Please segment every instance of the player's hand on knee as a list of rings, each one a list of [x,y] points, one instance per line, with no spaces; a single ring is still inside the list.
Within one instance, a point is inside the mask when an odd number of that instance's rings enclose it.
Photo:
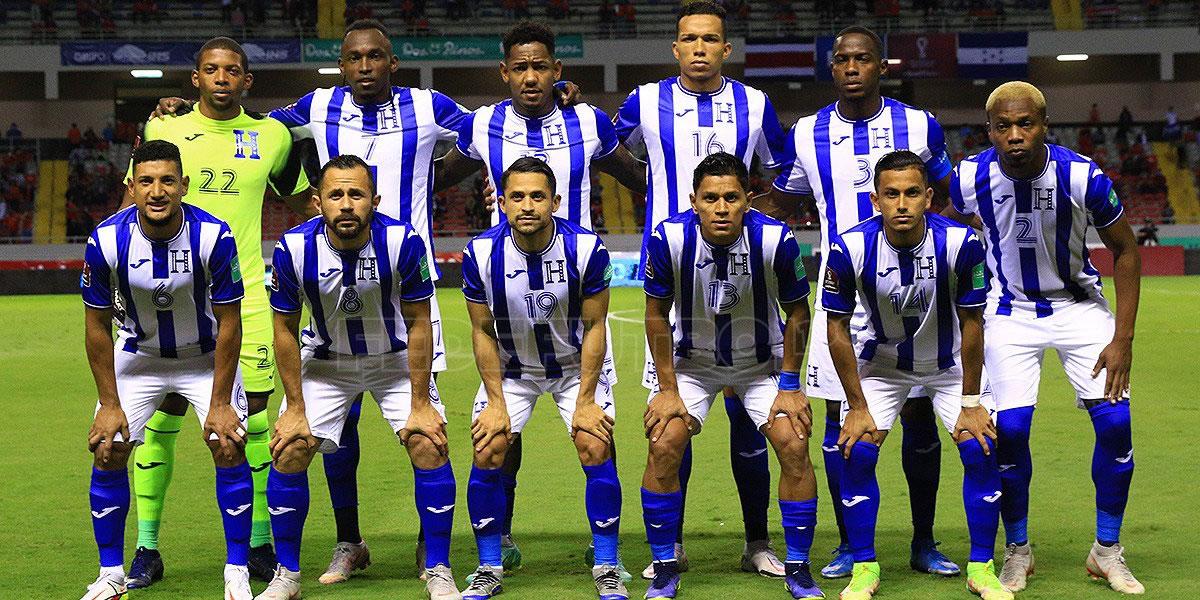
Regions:
[[[487,405],[472,423],[471,427],[472,441],[476,452],[483,452],[497,436],[504,436],[507,444],[512,444],[511,420],[506,408],[501,402],[492,402]]]
[[[1130,374],[1132,359],[1132,342],[1128,340],[1120,340],[1114,339],[1104,349],[1099,356],[1092,373],[1092,377],[1096,378],[1102,369],[1106,371],[1105,398],[1114,404],[1120,400],[1129,385]]]
[[[295,409],[289,408],[282,413],[276,421],[274,427],[274,434],[268,444],[273,460],[278,460],[292,443],[301,443],[310,449],[317,443],[315,438],[312,434],[305,414],[302,409]]]
[[[692,430],[692,424],[685,405],[677,391],[660,391],[652,399],[648,405],[644,415],[644,427],[647,438],[652,442],[657,442],[664,432],[670,421],[677,418],[684,420],[689,432]]]
[[[613,418],[605,413],[593,400],[592,402],[577,404],[572,420],[572,437],[581,432],[587,433],[597,438],[607,445],[611,443],[614,424]]]
[[[774,419],[782,415],[790,421],[794,430],[800,439],[805,439],[811,435],[811,427],[812,423],[811,410],[808,400],[802,391],[796,390],[780,390],[769,412],[771,416],[766,425],[769,430],[773,426]]]
[[[852,407],[845,417],[838,440],[838,444],[843,446],[844,457],[849,458],[852,447],[865,435],[874,435],[877,430],[873,418],[866,407],[858,409]]]
[[[985,455],[990,455],[990,448],[986,438],[996,441],[997,437],[997,432],[990,416],[983,406],[963,407],[954,426],[956,442],[960,442],[972,437],[982,446]]]
[[[242,426],[237,414],[228,402],[224,402],[211,406],[203,427],[204,439],[208,442],[217,442],[222,457],[230,459],[238,453],[244,447],[246,430]]]
[[[162,118],[168,115],[173,115],[179,112],[183,109],[191,107],[191,103],[184,99],[176,97],[167,97],[165,98],[160,98],[154,110],[150,115],[150,119],[158,118]]]
[[[90,430],[88,440],[89,451],[96,453],[101,463],[107,463],[112,455],[116,436],[120,434],[124,442],[129,442],[130,434],[127,420],[124,412],[119,405],[111,404],[103,404],[97,412]]]
[[[414,435],[423,435],[435,446],[440,456],[448,456],[448,442],[444,428],[444,421],[441,415],[432,405],[427,403],[413,408],[406,423],[405,428],[400,431],[400,441],[407,446],[409,438]]]

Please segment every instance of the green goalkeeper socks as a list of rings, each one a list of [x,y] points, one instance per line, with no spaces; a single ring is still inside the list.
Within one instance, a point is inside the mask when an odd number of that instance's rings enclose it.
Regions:
[[[269,447],[270,425],[266,410],[248,416],[247,427],[247,440],[245,448],[246,458],[251,470],[254,494],[253,499],[252,528],[250,542],[252,549],[271,543],[270,517],[267,509],[266,488],[271,458]]]
[[[146,425],[144,443],[136,448],[134,456],[134,487],[137,499],[138,533],[137,546],[155,550],[158,545],[158,534],[166,491],[172,478],[175,455],[175,447],[183,416],[172,415],[157,410]]]

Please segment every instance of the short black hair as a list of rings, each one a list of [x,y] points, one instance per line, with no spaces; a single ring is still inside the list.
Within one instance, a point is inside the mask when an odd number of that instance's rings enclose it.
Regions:
[[[511,173],[538,173],[544,175],[552,193],[556,191],[556,178],[554,172],[548,164],[539,158],[526,156],[519,158],[510,165],[502,174],[500,184],[501,189],[505,188]]]
[[[363,169],[367,173],[371,186],[371,193],[374,197],[376,189],[376,184],[371,174],[371,170],[364,160],[355,155],[349,154],[342,154],[331,159],[321,167],[316,180],[316,187],[319,192],[323,180],[327,172],[332,169],[347,170],[359,168]]]
[[[744,191],[749,191],[749,181],[747,169],[743,161],[726,152],[718,152],[708,156],[701,161],[694,171],[693,182],[693,190],[698,189],[701,182],[706,176],[736,176]]]
[[[171,142],[163,140],[150,140],[142,143],[132,152],[131,161],[131,171],[136,170],[137,165],[145,162],[168,161],[176,163],[182,176],[182,161],[179,148]]]
[[[853,25],[844,28],[836,35],[835,40],[850,34],[857,34],[865,36],[871,40],[875,47],[882,62],[885,55],[885,48],[884,43],[880,36],[870,29],[864,26],[857,25]]]
[[[543,23],[530,21],[524,21],[514,26],[504,35],[502,44],[505,58],[507,58],[512,47],[532,43],[542,43],[546,48],[552,58],[555,53],[555,35],[549,26]]]
[[[196,70],[199,70],[201,65],[201,58],[206,51],[219,49],[231,51],[237,53],[241,60],[241,66],[244,71],[249,71],[249,64],[248,57],[241,45],[230,37],[220,36],[211,39],[202,46],[195,56],[195,62]]]
[[[874,176],[873,185],[877,191],[881,174],[885,171],[897,171],[911,168],[915,168],[919,170],[924,181],[928,184],[928,175],[924,161],[916,154],[908,150],[897,150],[883,156],[876,162]]]
[[[354,31],[369,30],[375,30],[381,33],[386,39],[390,36],[389,32],[384,24],[378,20],[373,18],[358,19],[346,26],[343,37]]]
[[[723,29],[727,13],[727,11],[720,5],[710,0],[700,0],[685,4],[680,11],[676,24],[677,34],[679,21],[688,16],[703,15],[710,15],[718,17],[721,20]]]

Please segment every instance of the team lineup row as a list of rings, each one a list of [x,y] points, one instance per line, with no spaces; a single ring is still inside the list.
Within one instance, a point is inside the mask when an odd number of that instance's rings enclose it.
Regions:
[[[142,162],[174,164],[176,186],[185,181],[187,236],[177,220],[158,245],[131,233],[169,212],[162,184],[115,229],[98,228],[88,252],[105,250],[82,279],[106,282],[120,326],[115,354],[106,321],[89,313],[89,356],[102,328],[113,363],[93,358],[93,369],[114,374],[112,388],[103,386],[92,441],[109,460],[97,460],[91,496],[103,571],[84,598],[112,598],[126,589],[120,533],[129,504],[126,445],[111,448],[117,409],[135,432],[139,537],[127,587],[145,587],[163,574],[156,536],[174,442],[188,393],[142,382],[140,374],[192,368],[208,415],[230,548],[226,597],[249,598],[248,569],[273,581],[261,598],[298,596],[299,532],[308,495],[304,470],[324,439],[339,543],[322,583],[341,581],[370,560],[356,525],[357,387],[368,385],[415,461],[427,588],[432,597],[459,597],[446,560],[454,498],[436,394],[422,394],[421,369],[393,356],[441,337],[436,301],[420,316],[421,297],[431,285],[428,194],[484,164],[500,197],[499,225],[473,241],[464,254],[464,284],[482,379],[472,429],[477,450],[467,496],[481,561],[463,597],[491,597],[519,553],[509,533],[521,428],[538,393],[556,395],[587,473],[598,594],[626,597],[615,545],[620,496],[610,453],[612,368],[603,351],[607,252],[586,225],[590,161],[648,197],[643,254],[648,303],[670,319],[648,324],[648,363],[650,459],[642,490],[652,554],[649,597],[673,597],[686,562],[679,527],[691,442],[716,391],[723,391],[744,461],[733,464],[747,524],[743,569],[784,577],[794,598],[821,594],[807,569],[816,491],[806,449],[812,423],[798,377],[808,336],[807,395],[832,404],[822,449],[844,547],[822,575],[853,576],[842,597],[870,598],[880,578],[870,535],[879,503],[872,469],[878,446],[903,406],[907,470],[910,431],[922,430],[936,444],[935,410],[957,438],[977,507],[967,504],[973,543],[967,585],[988,598],[1022,589],[1033,562],[1025,527],[1030,467],[1028,436],[1043,349],[1055,346],[1097,433],[1097,537],[1087,567],[1122,592],[1141,591],[1121,556],[1118,536],[1133,465],[1126,391],[1137,302],[1138,255],[1111,183],[1088,159],[1044,142],[1046,111],[1040,92],[1024,83],[1000,86],[986,106],[994,149],[966,159],[953,175],[936,122],[929,114],[879,96],[878,81],[886,68],[877,37],[857,27],[838,37],[832,64],[840,100],[783,133],[764,94],[720,75],[720,60],[729,53],[718,8],[695,2],[681,15],[675,49],[682,75],[636,89],[612,126],[601,112],[581,104],[558,107],[552,33],[524,23],[507,35],[502,70],[514,99],[470,113],[437,92],[389,86],[396,63],[381,26],[357,22],[346,34],[340,63],[350,86],[316,91],[265,119],[244,112],[238,98],[252,80],[243,53],[233,40],[213,39],[197,57],[198,110],[148,123],[146,138],[174,141],[176,157]],[[277,248],[270,299],[263,284],[261,202],[267,184],[303,213],[315,211],[291,138],[312,138],[323,167],[316,196],[345,204],[378,197],[377,215],[325,215],[287,233]],[[807,289],[794,238],[766,214],[781,215],[804,194],[814,196],[823,219],[823,262],[811,337],[798,288]],[[755,154],[781,171],[773,191],[748,213],[744,180],[705,203],[701,180],[737,181]],[[767,442],[781,455],[780,495],[789,555],[781,563],[766,544]],[[1109,312],[1083,243],[1091,224],[1116,256],[1118,317]],[[914,523],[913,568],[946,574],[959,572],[932,541],[932,503],[918,508],[914,487],[914,517],[928,513],[928,531]],[[959,428],[957,414],[977,415],[972,352],[987,364],[996,413]],[[288,401],[271,437],[265,413],[276,352]],[[1008,545],[999,581],[989,565],[996,525],[990,509],[1003,513]],[[982,228],[987,243],[920,205],[935,196],[951,199],[950,216]],[[234,287],[240,288],[240,348],[224,344]],[[230,410],[207,410],[218,382],[241,390]],[[352,228],[360,238],[358,257],[338,251],[336,239]],[[523,157],[537,158],[549,171],[506,173]],[[649,165],[638,165],[620,143],[645,143]],[[435,141],[457,138],[457,150],[433,162]],[[541,217],[507,210],[522,203],[555,207]],[[322,311],[297,335],[302,302]],[[713,177],[692,177],[705,156],[714,156]],[[427,362],[433,372],[444,369],[444,352],[433,346]],[[900,175],[920,180],[896,182],[892,197],[877,185]],[[656,387],[655,376],[671,370],[678,384]],[[582,360],[599,344],[601,359],[593,371]],[[897,202],[893,229],[883,204]],[[148,369],[143,356],[171,360]],[[139,197],[131,166],[130,201]],[[480,357],[485,336],[495,356]],[[173,287],[182,272],[191,290]],[[895,169],[875,164],[889,153]],[[986,328],[989,343],[971,343]],[[568,413],[586,395],[588,408]]]

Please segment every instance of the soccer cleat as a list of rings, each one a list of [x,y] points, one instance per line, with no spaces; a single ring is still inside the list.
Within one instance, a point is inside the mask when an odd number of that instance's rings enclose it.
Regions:
[[[999,578],[1003,586],[1010,591],[1018,592],[1026,588],[1027,582],[1027,577],[1034,573],[1034,559],[1030,545],[1027,541],[1024,545],[1008,544],[1005,549],[1003,566]]]
[[[1013,600],[1014,596],[1012,592],[1007,589],[996,575],[993,561],[989,559],[986,563],[978,562],[969,562],[967,568],[967,590],[980,596],[982,600]]]
[[[682,543],[675,543],[675,553],[677,569],[678,574],[689,570],[689,560]],[[643,570],[641,575],[643,579],[652,580],[655,578],[655,564],[652,562]]]
[[[418,580],[422,581],[426,581],[427,577],[425,564],[426,558],[426,547],[424,539],[419,539],[416,546],[415,553],[415,559],[416,569],[419,574]]]
[[[599,600],[628,600],[629,593],[621,579],[620,573],[618,569],[615,565],[599,565],[592,568],[592,572]]]
[[[357,543],[339,542],[335,547],[329,568],[319,577],[319,582],[323,584],[332,584],[344,582],[349,579],[354,571],[366,569],[371,563],[369,550],[364,540]]]
[[[821,574],[823,578],[834,579],[847,577],[851,575],[854,563],[852,554],[847,544],[842,544],[835,549],[832,553],[834,557],[826,566],[821,569]]]
[[[463,600],[456,586],[450,567],[439,563],[433,567],[425,569],[426,592],[429,600]]]
[[[931,539],[929,540],[914,541],[911,546],[910,566],[914,571],[943,576],[956,576],[960,574],[960,567],[937,549],[939,543]]]
[[[746,543],[741,560],[741,571],[755,573],[765,577],[785,577],[787,573],[784,566],[767,540],[760,540]]]
[[[880,584],[880,569],[879,562],[873,562],[854,563],[850,583],[840,592],[840,600],[870,600],[878,589]]]
[[[243,566],[226,564],[224,568],[224,600],[253,600],[253,595],[249,581],[249,573],[247,567]]]
[[[462,593],[463,600],[486,600],[502,593],[503,567],[486,566],[480,565],[469,577],[469,585]]]
[[[146,588],[164,577],[164,566],[159,550],[142,547],[138,547],[125,580],[125,586],[129,589],[139,589]]]
[[[247,567],[251,577],[261,581],[269,582],[273,579],[278,562],[275,553],[271,544],[267,543],[250,549],[247,562]]]
[[[127,587],[124,576],[120,574],[110,573],[101,573],[97,579],[87,587],[87,590],[80,600],[121,600],[127,593]]]
[[[1144,594],[1145,588],[1132,573],[1125,561],[1123,554],[1124,547],[1116,543],[1112,546],[1104,546],[1095,541],[1086,561],[1086,567],[1089,574],[1095,580],[1106,579],[1113,590],[1127,594]]]
[[[680,586],[679,565],[678,561],[667,561],[654,564],[654,575],[644,597],[648,599],[657,598],[675,598]]]
[[[811,576],[809,563],[797,562],[795,563],[788,563],[785,584],[787,591],[796,599],[816,599],[825,597],[822,591]]]
[[[278,565],[268,586],[263,592],[256,596],[254,600],[297,600],[301,598],[301,575],[299,571],[292,571],[281,565]]]
[[[501,540],[502,564],[505,574],[511,574],[522,568],[522,554],[512,538],[511,534],[508,535],[502,535]]]
[[[616,567],[622,583],[628,583],[633,579],[632,575],[623,564],[623,561],[618,554],[618,561]],[[590,544],[588,548],[585,552],[584,557],[585,566],[590,568],[595,566],[595,561],[594,546]]]

